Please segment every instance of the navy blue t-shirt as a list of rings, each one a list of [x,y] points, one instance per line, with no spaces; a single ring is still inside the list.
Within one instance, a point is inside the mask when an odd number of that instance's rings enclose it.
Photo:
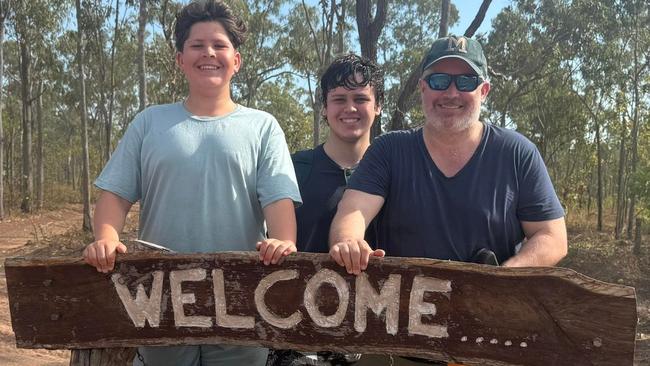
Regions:
[[[469,261],[480,248],[487,248],[495,252],[500,263],[515,255],[515,247],[525,238],[520,221],[543,221],[564,217],[564,211],[558,199],[541,156],[533,144],[517,132],[485,124],[481,142],[467,164],[453,177],[445,177],[432,160],[425,146],[422,129],[393,132],[377,138],[367,152],[349,183],[349,188],[384,197],[385,203],[377,218],[377,247],[385,250],[388,256],[430,258]]]
[[[299,187],[303,203],[296,209],[297,229],[297,247],[299,251],[322,253],[327,253],[329,249],[328,237],[332,220],[336,212],[337,205],[341,198],[347,184],[346,179],[346,173],[350,174],[349,169],[343,169],[326,154],[322,144],[311,150],[306,150],[295,153],[292,157],[298,180]],[[371,224],[366,232],[366,240],[374,241],[373,226]]]

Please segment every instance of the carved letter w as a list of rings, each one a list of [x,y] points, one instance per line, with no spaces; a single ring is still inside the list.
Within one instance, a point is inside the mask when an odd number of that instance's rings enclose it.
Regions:
[[[122,277],[119,273],[113,274],[111,278],[115,286],[117,292],[131,320],[136,327],[141,328],[145,327],[145,319],[149,322],[150,327],[158,327],[160,322],[161,303],[162,299],[163,271],[155,271],[153,274],[153,280],[149,297],[146,296],[145,290],[143,284],[138,285],[135,299],[133,299],[127,286],[123,284]]]

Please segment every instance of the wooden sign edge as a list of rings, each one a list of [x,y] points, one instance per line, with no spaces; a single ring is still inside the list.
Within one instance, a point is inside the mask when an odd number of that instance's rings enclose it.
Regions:
[[[402,267],[410,265],[428,267],[437,267],[443,269],[460,270],[465,272],[486,274],[505,278],[509,277],[534,278],[542,276],[552,276],[562,278],[577,286],[582,286],[597,294],[606,295],[613,295],[636,300],[636,291],[634,287],[602,281],[588,276],[569,268],[557,267],[500,267],[470,263],[426,258],[402,257],[389,257],[379,258],[371,257],[368,266],[380,266],[384,264]],[[203,253],[175,253],[145,252],[118,254],[116,261],[116,265],[142,259],[168,259],[191,260],[204,260],[208,257],[216,257],[223,260],[244,260],[259,261],[259,253],[252,251],[227,251],[225,252]],[[80,257],[63,257],[33,258],[20,256],[5,258],[5,268],[16,267],[66,265],[87,265]],[[285,258],[285,263],[304,261],[331,261],[329,254],[299,252]],[[281,268],[283,264],[280,264],[270,268]],[[607,292],[603,291],[604,286],[608,288]],[[610,290],[615,289],[615,294]]]

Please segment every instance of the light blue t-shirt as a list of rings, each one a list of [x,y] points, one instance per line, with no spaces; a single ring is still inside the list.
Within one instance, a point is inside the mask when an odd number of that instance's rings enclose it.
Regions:
[[[273,115],[238,105],[234,111],[224,116],[214,117],[196,117],[185,109],[182,103],[151,106],[136,116],[112,156],[95,183],[98,188],[114,193],[131,202],[141,201],[139,237],[144,240],[160,244],[180,252],[211,252],[235,250],[255,250],[255,243],[266,236],[262,208],[278,200],[288,198],[300,204],[300,196],[290,156],[282,130]]]
[[[181,103],[149,107],[138,114],[130,125],[111,158],[95,182],[98,188],[114,193],[131,202],[141,201],[139,237],[144,240],[160,244],[180,252],[211,252],[235,250],[255,250],[255,243],[266,236],[262,208],[278,200],[288,198],[300,204],[300,197],[293,167],[283,133],[275,118],[267,113],[238,105],[233,113],[218,117],[197,117],[188,112]],[[205,345],[172,347],[140,347],[138,351],[148,365],[206,365],[229,364],[265,365],[267,352],[265,348]],[[136,357],[134,365],[141,362]]]

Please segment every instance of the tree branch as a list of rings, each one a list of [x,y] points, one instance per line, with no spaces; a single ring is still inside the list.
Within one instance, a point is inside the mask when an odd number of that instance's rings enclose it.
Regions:
[[[483,1],[474,19],[464,34],[465,37],[469,38],[473,37],[475,33],[478,29],[482,23],[485,17],[487,11],[490,5],[492,0],[483,0]]]

